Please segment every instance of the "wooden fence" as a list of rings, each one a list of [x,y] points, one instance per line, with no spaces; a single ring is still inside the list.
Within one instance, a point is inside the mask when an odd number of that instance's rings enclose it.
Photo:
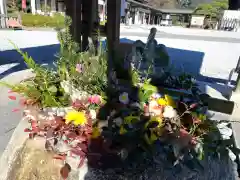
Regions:
[[[240,19],[232,18],[224,18],[219,22],[219,26],[218,29],[221,30],[235,31],[240,30]]]

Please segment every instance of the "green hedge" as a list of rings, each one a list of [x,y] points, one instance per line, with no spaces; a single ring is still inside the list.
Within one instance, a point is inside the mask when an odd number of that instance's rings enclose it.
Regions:
[[[22,21],[22,25],[28,27],[51,27],[56,28],[63,27],[64,25],[64,16],[60,14],[56,14],[53,16],[36,15],[30,14],[23,14],[21,15]]]

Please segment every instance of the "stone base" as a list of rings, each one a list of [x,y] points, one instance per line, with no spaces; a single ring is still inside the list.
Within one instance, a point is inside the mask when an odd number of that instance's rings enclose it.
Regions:
[[[157,156],[154,157],[154,161],[150,160],[143,163],[139,163],[127,169],[113,169],[101,170],[89,168],[86,162],[82,168],[78,169],[76,167],[72,167],[72,171],[69,176],[68,180],[111,180],[115,179],[120,180],[138,180],[142,179],[155,180],[164,180],[162,179],[175,180],[191,179],[196,180],[233,180],[237,179],[236,165],[230,159],[221,159],[207,158],[201,163],[204,168],[205,169],[197,168],[191,164],[188,166],[181,164],[174,167],[173,166],[166,157],[168,156],[163,152],[159,152]],[[16,129],[4,153],[0,160],[0,180],[24,180],[23,178],[14,176],[17,172],[21,172],[21,168],[30,166],[25,171],[29,171],[32,167],[32,171],[28,172],[28,174],[36,174],[35,171],[45,170],[49,173],[54,173],[47,175],[55,180],[53,177],[59,178],[57,173],[63,162],[54,163],[54,168],[52,164],[55,161],[51,158],[51,154],[46,154],[43,156],[45,149],[43,139],[34,143],[32,142],[35,140],[31,140],[32,151],[32,156],[30,156],[31,152],[26,154],[28,138],[28,134],[24,133],[24,129],[29,126],[27,120],[22,120]],[[48,165],[52,165],[53,170],[50,172],[45,169]],[[20,162],[22,167],[20,168],[18,166]],[[33,148],[38,149],[35,153]],[[41,180],[39,175],[37,180]],[[43,159],[38,158],[42,156]],[[69,165],[75,164],[74,162]],[[46,179],[46,177],[40,176]],[[22,171],[23,175],[24,171]]]

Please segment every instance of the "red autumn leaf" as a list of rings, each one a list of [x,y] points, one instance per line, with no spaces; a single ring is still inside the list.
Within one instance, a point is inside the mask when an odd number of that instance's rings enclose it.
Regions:
[[[8,96],[8,98],[12,100],[16,100],[16,96]]]
[[[32,139],[34,137],[33,133],[30,133],[29,135],[29,139]]]
[[[31,126],[33,129],[38,127],[38,125],[37,121],[33,120],[31,120]]]
[[[11,111],[13,112],[17,112],[21,110],[18,108],[16,108]]]
[[[181,112],[181,114],[184,113],[188,108],[188,107],[184,102],[180,102],[180,100],[177,104],[177,108],[180,114]]]
[[[189,136],[189,133],[184,129],[180,129],[180,136],[182,137]]]
[[[92,126],[92,121],[89,117],[88,120],[87,124],[88,126]]]
[[[65,123],[63,118],[58,116],[55,116],[54,119],[54,124],[57,125],[64,125]]]
[[[77,99],[77,100],[72,103],[73,108],[78,109],[86,109],[86,108],[82,101],[81,101]]]
[[[63,179],[69,178],[68,177],[69,173],[71,172],[71,168],[69,164],[67,163],[66,162],[62,168],[61,167],[60,173]]]
[[[47,138],[52,138],[53,136],[54,130],[51,128],[49,128],[46,134],[46,138],[49,139]]]
[[[78,166],[78,168],[81,168],[83,165],[86,157],[84,157],[86,156],[82,157]]]
[[[79,140],[81,142],[87,141],[87,137],[85,136],[78,136],[77,135],[76,140]]]
[[[22,98],[19,100],[19,102],[20,106],[24,106],[28,104],[27,103],[26,99]]]
[[[70,142],[67,140],[62,141],[67,144]]]
[[[64,161],[66,160],[66,155],[57,155],[52,158]]]
[[[197,140],[196,137],[192,137],[191,142],[192,145],[196,145],[197,144]]]
[[[72,153],[78,156],[83,157],[86,155],[81,149],[73,148],[71,151]]]
[[[66,133],[66,137],[70,139],[73,139],[77,137],[76,133],[71,132],[67,134]]]
[[[83,143],[79,143],[76,145],[80,148],[81,148],[82,151],[87,152],[87,145]]]
[[[24,132],[32,132],[32,130],[28,128],[26,128],[25,127]]]

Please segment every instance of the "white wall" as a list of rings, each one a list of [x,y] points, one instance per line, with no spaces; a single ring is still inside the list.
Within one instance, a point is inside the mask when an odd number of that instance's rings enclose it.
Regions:
[[[6,0],[0,0],[0,14],[5,15],[7,15],[6,2]],[[0,18],[0,29],[2,27],[6,27],[6,19],[4,18]]]

